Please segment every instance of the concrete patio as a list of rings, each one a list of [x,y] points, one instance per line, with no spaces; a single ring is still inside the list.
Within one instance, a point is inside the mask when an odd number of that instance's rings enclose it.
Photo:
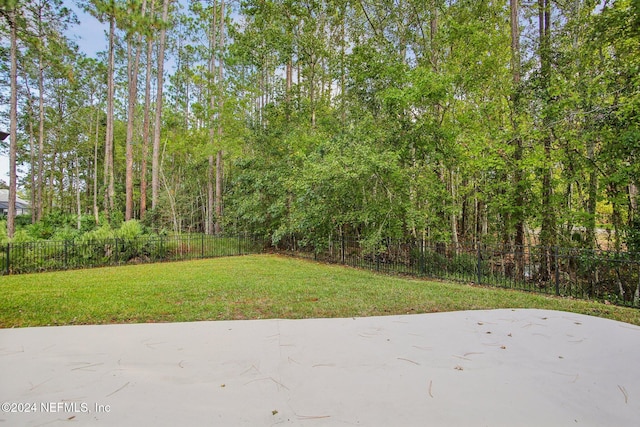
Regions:
[[[132,426],[268,426],[277,425],[324,426],[345,425],[382,426],[637,426],[640,414],[640,327],[609,320],[563,312],[518,309],[339,319],[267,320],[89,326],[44,327],[0,330],[0,426],[83,425]]]

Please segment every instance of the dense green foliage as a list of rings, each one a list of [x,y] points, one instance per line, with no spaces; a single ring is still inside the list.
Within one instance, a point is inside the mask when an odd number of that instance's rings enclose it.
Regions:
[[[12,239],[7,239],[5,222],[0,220],[0,275],[17,274],[107,266],[184,260],[258,253],[263,251],[263,242],[249,236],[232,236],[196,234],[173,235],[167,232],[156,233],[144,226],[137,220],[124,221],[118,228],[112,228],[108,222],[98,227],[90,216],[80,223],[86,225],[85,229],[78,230],[72,227],[77,219],[70,215],[51,214],[34,224],[25,225],[19,228]]]
[[[112,16],[121,42],[157,45],[159,30],[167,28],[169,67],[161,122],[149,125],[161,128],[157,206],[139,219],[150,228],[187,232],[210,232],[212,217],[228,231],[250,231],[279,242],[292,234],[319,245],[336,235],[354,235],[368,246],[375,246],[383,236],[423,238],[432,240],[497,242],[509,246],[528,244],[638,249],[640,163],[640,5],[635,0],[554,2],[547,0],[519,4],[516,22],[510,21],[512,9],[521,2],[416,0],[268,0],[172,2],[166,24],[160,19],[160,1],[145,14],[142,0],[87,1],[80,2],[105,23]],[[38,207],[30,233],[39,237],[67,237],[76,229],[87,231],[97,222],[122,221],[125,204],[125,150],[129,75],[125,70],[133,57],[122,49],[116,51],[114,146],[115,201],[111,207],[103,196],[109,187],[105,165],[105,111],[106,57],[91,59],[80,54],[66,35],[73,24],[68,2],[16,2],[22,13],[20,44],[20,161],[23,166],[22,191]],[[133,144],[134,217],[140,217],[147,190],[139,187],[152,152],[144,148],[152,133],[144,131],[144,74],[147,59],[141,54]],[[79,222],[52,225],[47,213],[80,215]],[[214,188],[214,168],[223,182]],[[39,117],[39,99],[43,101],[44,122]],[[36,64],[48,64],[40,77]],[[36,15],[36,5],[48,13]]]
[[[12,239],[8,239],[6,231],[6,221],[0,221],[0,244],[5,244],[9,242],[15,243],[34,242],[48,240],[56,241],[73,240],[99,240],[119,238],[124,239],[131,239],[144,236],[156,236],[160,234],[167,234],[166,229],[157,234],[137,220],[132,220],[113,225],[103,220],[101,225],[97,225],[93,217],[86,215],[81,216],[78,229],[78,216],[70,214],[66,214],[56,211],[46,215],[39,221],[32,224],[30,216],[24,215],[18,216],[16,221],[17,227],[16,233]]]

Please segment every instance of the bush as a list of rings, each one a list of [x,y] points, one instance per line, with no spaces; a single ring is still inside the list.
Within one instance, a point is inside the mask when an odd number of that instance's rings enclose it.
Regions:
[[[11,243],[22,243],[33,242],[37,240],[30,235],[26,229],[19,229],[14,232],[14,235],[12,239],[11,238]]]
[[[42,240],[47,240],[51,239],[56,240],[72,239],[84,233],[94,230],[96,227],[95,220],[92,216],[86,215],[82,215],[80,219],[80,230],[77,229],[78,223],[78,217],[74,214],[67,214],[59,212],[52,212],[43,217],[41,220],[33,224],[26,225],[29,235],[35,239]],[[66,230],[61,233],[60,230]]]
[[[122,239],[128,240],[132,240],[137,238],[145,234],[145,230],[142,224],[137,220],[133,219],[122,223],[122,224],[119,230],[115,231],[115,237]]]
[[[16,228],[20,228],[29,226],[31,223],[31,215],[23,214],[21,215],[17,215],[15,219],[15,222]]]
[[[82,242],[99,241],[114,239],[116,237],[114,231],[108,223],[104,223],[101,227],[88,232],[82,235],[80,239]]]
[[[77,229],[69,227],[70,226],[66,226],[56,230],[52,236],[52,240],[60,241],[69,240],[73,240],[81,235],[81,233]]]

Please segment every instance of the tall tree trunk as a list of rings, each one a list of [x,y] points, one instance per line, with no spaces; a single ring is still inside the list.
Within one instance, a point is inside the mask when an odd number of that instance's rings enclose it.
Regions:
[[[316,125],[316,115],[315,84],[315,74],[316,68],[315,70],[316,62],[315,58],[312,54],[310,63],[311,71],[309,81],[309,99],[311,111],[311,125],[314,129]]]
[[[36,168],[36,158],[35,135],[32,117],[34,117],[33,102],[33,97],[29,86],[26,72],[23,70],[23,76],[27,97],[28,122],[29,146],[30,165],[31,169],[30,178],[30,187],[31,189],[30,194],[31,216],[31,220],[32,224],[36,222]]]
[[[189,76],[185,80],[185,130],[189,131],[190,121],[190,82],[191,80]],[[190,68],[190,63],[188,55],[185,61],[186,63],[186,68],[189,75],[191,73]]]
[[[132,42],[130,38],[127,43],[127,64],[128,86],[128,98],[127,119],[126,144],[125,159],[126,164],[125,173],[125,221],[132,219],[133,215],[133,141],[134,125],[135,105],[134,94],[135,92],[133,79],[134,69],[133,71]]]
[[[39,72],[38,76],[39,104],[39,123],[38,146],[38,165],[37,169],[36,198],[36,205],[34,206],[36,217],[36,221],[40,220],[43,215],[42,197],[43,183],[44,157],[44,138],[45,134],[44,127],[45,118],[44,111],[44,74],[42,56],[40,52],[38,56],[39,60],[38,66]]]
[[[212,0],[212,19],[210,24],[209,41],[210,45],[209,78],[209,142],[211,152],[208,157],[207,184],[207,215],[205,223],[206,233],[212,235],[215,231],[214,226],[215,220],[214,216],[215,206],[214,172],[215,162],[213,152],[215,145],[215,136],[216,132],[215,121],[215,110],[216,104],[215,89],[216,65],[215,67],[217,39],[217,29],[218,25],[217,18],[217,0]]]
[[[215,169],[214,156],[209,154],[208,158],[207,181],[207,200],[206,219],[205,223],[206,229],[206,234],[214,234],[214,202],[215,198],[214,191],[214,167]]]
[[[224,52],[225,38],[224,34],[225,30],[225,1],[221,0],[221,6],[219,31],[220,35],[220,49],[218,74],[218,85],[219,91],[218,102],[219,106],[218,111],[218,141],[222,144],[223,130],[224,91]],[[222,232],[223,210],[223,150],[217,150],[216,167],[216,201],[215,206],[216,220],[214,230],[215,234],[219,234]]]
[[[141,163],[140,180],[140,219],[145,217],[147,205],[147,167],[150,127],[151,90],[152,59],[153,41],[152,36],[147,36],[146,57],[145,92],[145,101],[144,110]],[[150,16],[154,16],[155,0],[151,0],[150,9]]]
[[[519,129],[520,99],[520,87],[521,75],[519,15],[519,0],[510,0],[511,51],[511,64],[513,91],[511,96],[512,108],[512,119],[514,154],[514,163],[513,188],[515,195],[514,201],[513,218],[515,222],[514,258],[516,270],[516,277],[521,278],[524,273],[524,192],[525,192],[522,168],[523,144]]]
[[[141,40],[142,34],[138,33],[134,43],[133,36],[129,36],[127,46],[129,90],[126,144],[126,155],[125,210],[125,220],[129,220],[133,218],[133,195],[134,191],[133,180],[133,152],[135,116],[135,110],[137,103],[138,70],[141,51]],[[142,6],[142,17],[145,17],[146,7],[146,0],[144,0]],[[131,52],[133,43],[135,46],[135,56],[132,63]]]
[[[551,7],[550,0],[538,0],[539,16],[539,51],[544,102],[545,103],[543,115],[542,131],[544,158],[542,188],[542,220],[540,236],[540,243],[545,248],[541,268],[541,280],[546,281],[551,280],[552,266],[552,251],[551,247],[555,245],[556,239],[556,221],[552,199],[553,194],[552,183],[552,162],[551,153],[552,149],[551,120],[548,106],[551,101],[549,94],[551,65],[550,60],[550,15]]]
[[[587,243],[589,248],[595,248],[597,243],[596,236],[596,214],[598,185],[598,171],[595,162],[595,141],[592,136],[588,136],[587,149],[587,156],[590,161],[591,170],[589,176],[587,209],[589,216],[586,237]]]
[[[433,69],[436,70],[438,69],[438,63],[437,44],[436,39],[438,27],[438,17],[437,0],[431,0],[431,4],[430,35],[430,43],[431,55],[430,57]]]
[[[31,189],[30,193],[31,209],[31,220],[32,224],[36,222],[36,214],[35,210],[36,202],[35,189],[36,181],[35,174],[33,170],[35,165],[36,157],[35,148],[33,123],[31,119],[28,120],[29,131],[30,163],[32,170],[30,174],[30,183]],[[31,107],[28,108],[31,110]]]
[[[157,207],[159,194],[160,140],[162,120],[163,86],[164,54],[166,38],[166,26],[168,19],[168,13],[171,0],[163,0],[162,27],[159,42],[158,53],[157,88],[154,135],[153,142],[152,165],[152,210]]]
[[[17,175],[16,165],[17,147],[17,55],[18,51],[17,42],[17,36],[16,7],[15,5],[6,12],[6,16],[10,30],[10,123],[9,176],[9,196],[8,205],[7,234],[9,238],[13,238],[15,229]]]
[[[99,224],[100,220],[99,219],[98,194],[98,158],[99,136],[100,111],[99,104],[96,108],[96,124],[95,133],[94,148],[93,171],[93,211],[95,223]]]
[[[68,162],[64,152],[60,152],[59,173],[59,187],[58,191],[54,191],[52,186],[52,194],[57,194],[59,198],[59,210],[66,212],[65,207],[65,187],[64,182],[65,172],[67,169],[67,164]],[[71,192],[73,185],[73,174],[71,170],[70,172],[69,187]],[[57,138],[59,147],[62,147],[62,143],[63,141],[62,136],[58,131],[58,136]]]
[[[82,214],[81,203],[81,196],[79,164],[79,157],[76,151],[75,162],[75,175],[76,197],[77,227],[78,230],[81,230],[81,218]]]
[[[36,184],[36,204],[31,208],[35,210],[35,217],[36,221],[42,219],[43,213],[43,204],[42,200],[44,160],[44,146],[45,132],[44,127],[45,123],[44,100],[45,96],[44,85],[44,70],[43,49],[38,50],[38,67],[39,115],[38,153],[37,181]],[[38,36],[43,45],[42,24],[42,8],[38,8]]]
[[[54,204],[54,198],[55,190],[54,192],[55,170],[56,164],[58,157],[58,153],[56,148],[54,148],[51,158],[51,162],[49,170],[49,181],[46,198],[47,200],[47,206],[50,212],[53,208]]]
[[[452,204],[453,209],[450,215],[450,219],[452,242],[456,250],[456,254],[458,252],[458,248],[459,242],[458,236],[457,215],[455,209],[457,206],[456,181],[456,174],[452,166],[449,171],[450,185],[450,192]]]
[[[291,114],[291,101],[292,79],[292,66],[293,68],[292,59],[290,56],[286,64],[286,69],[285,73],[286,77],[286,108],[285,112],[286,116],[286,120],[289,121]]]
[[[104,182],[105,195],[104,196],[104,209],[109,221],[114,207],[114,199],[115,193],[114,186],[113,155],[114,107],[114,79],[115,57],[115,11],[112,9],[110,18],[109,35],[109,44],[107,78],[107,112],[105,136]]]
[[[340,53],[340,67],[341,79],[340,83],[341,105],[341,120],[343,128],[347,127],[346,126],[346,65],[345,59],[346,31],[346,9],[347,5],[345,3],[341,12],[341,30]]]
[[[214,230],[215,234],[220,234],[222,231],[223,205],[222,201],[223,187],[223,151],[219,150],[217,153],[216,162],[216,200],[215,206],[216,220]]]

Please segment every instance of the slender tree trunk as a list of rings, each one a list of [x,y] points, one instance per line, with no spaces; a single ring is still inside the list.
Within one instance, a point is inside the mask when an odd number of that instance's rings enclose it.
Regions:
[[[214,234],[214,178],[214,156],[209,154],[208,160],[207,183],[207,206],[206,229],[206,234]]]
[[[290,119],[292,106],[291,105],[291,101],[292,79],[292,58],[290,57],[286,64],[286,69],[285,73],[286,77],[286,108],[285,112],[286,116],[286,120],[289,121]]]
[[[152,59],[153,41],[151,36],[147,36],[146,57],[145,92],[145,101],[144,110],[141,163],[140,180],[140,217],[144,218],[147,206],[147,166],[150,130],[151,89]],[[154,16],[155,0],[151,0],[150,9],[150,16]]]
[[[127,43],[127,64],[128,86],[128,98],[127,121],[125,161],[126,162],[125,175],[125,221],[132,219],[133,215],[133,140],[134,126],[135,104],[134,93],[135,93],[133,77],[134,69],[132,54],[132,41],[130,37]]]
[[[189,131],[190,121],[190,116],[189,118],[190,112],[190,77],[187,77],[185,83],[185,130]],[[189,75],[190,73],[190,63],[188,55],[186,59],[186,68]]]
[[[587,147],[587,156],[590,161],[591,170],[589,176],[587,209],[589,216],[586,237],[587,243],[589,248],[596,248],[596,211],[597,203],[598,181],[598,172],[595,163],[595,141],[592,136],[588,136],[589,139]]]
[[[457,254],[459,242],[458,238],[457,215],[454,208],[450,215],[450,221],[452,237],[452,244],[453,242]],[[456,181],[456,174],[452,167],[449,171],[450,185],[450,191],[453,208],[457,207]]]
[[[510,0],[511,50],[511,61],[513,92],[511,97],[512,105],[512,119],[514,154],[514,162],[513,187],[515,194],[513,215],[515,223],[514,258],[516,269],[516,277],[520,278],[524,273],[524,196],[525,189],[523,183],[523,176],[521,163],[523,155],[523,143],[519,129],[520,100],[519,98],[521,75],[519,15],[519,0]]]
[[[316,64],[314,56],[312,54],[311,64],[310,62],[311,71],[309,81],[309,99],[311,111],[311,125],[314,129],[316,125],[316,115],[315,84],[315,64]]]
[[[60,153],[59,172],[59,188],[57,192],[52,190],[52,194],[57,194],[59,198],[59,210],[66,212],[65,199],[65,187],[64,182],[65,172],[67,169],[67,159],[63,151]],[[73,185],[73,173],[71,169],[70,171],[69,188],[71,193]],[[58,131],[58,146],[62,148],[62,136]],[[60,117],[64,116],[61,113]]]
[[[214,230],[215,234],[220,234],[222,231],[223,207],[222,199],[223,191],[223,150],[218,150],[216,158],[216,200],[215,206],[216,220]]]
[[[551,280],[552,268],[552,248],[556,242],[555,215],[552,203],[553,192],[552,188],[551,127],[550,114],[548,110],[548,105],[551,101],[549,96],[550,74],[550,0],[538,0],[539,14],[539,42],[542,84],[543,84],[545,108],[547,111],[543,112],[543,137],[544,163],[542,173],[543,177],[542,184],[542,220],[540,236],[540,243],[545,248],[541,268],[541,280],[546,281]]]
[[[29,151],[31,171],[30,176],[30,187],[31,189],[30,194],[31,216],[31,220],[32,224],[36,222],[36,167],[36,158],[35,135],[32,117],[34,116],[33,104],[33,97],[28,83],[28,79],[26,74],[23,69],[23,76],[27,97],[27,107],[29,119],[28,118]]]
[[[218,102],[219,106],[218,110],[218,141],[222,144],[223,130],[224,91],[224,52],[225,38],[224,34],[225,30],[225,1],[221,0],[221,6],[219,31],[220,35],[220,49],[218,74],[218,83],[219,91]],[[222,233],[223,209],[223,150],[218,150],[216,160],[216,195],[215,206],[216,220],[214,228],[215,235]]]
[[[44,75],[42,53],[39,53],[38,57],[39,59],[38,67],[39,71],[38,79],[39,101],[39,123],[38,146],[38,165],[37,169],[36,198],[36,204],[34,207],[36,215],[36,221],[40,220],[43,215],[43,206],[42,199],[44,160],[44,139],[45,135],[44,126],[45,119],[44,110]]]
[[[346,30],[346,2],[341,12],[342,13],[341,26],[340,58],[340,67],[341,79],[340,83],[341,103],[341,119],[343,128],[346,127],[346,64],[345,60]]]
[[[17,42],[17,31],[16,12],[15,7],[8,9],[6,17],[10,28],[10,123],[9,166],[9,195],[8,206],[7,229],[7,237],[13,238],[15,230],[17,169],[16,168],[17,146],[17,55],[18,51]]]
[[[38,146],[38,156],[37,179],[35,193],[36,191],[36,204],[31,208],[35,210],[35,217],[36,221],[40,220],[43,215],[43,204],[42,200],[44,162],[44,147],[45,131],[44,127],[45,123],[44,100],[45,96],[44,83],[44,70],[43,49],[38,51],[38,73],[39,123]],[[44,43],[42,32],[42,8],[38,8],[38,36],[41,43]]]
[[[431,0],[431,8],[430,31],[430,35],[431,61],[433,69],[436,70],[438,69],[438,58],[436,40],[437,33],[438,27],[438,17],[437,0]]]
[[[98,195],[98,158],[99,136],[100,111],[99,104],[96,108],[96,124],[95,133],[94,148],[93,171],[93,212],[96,225],[100,222],[99,218]]]
[[[32,224],[36,222],[36,211],[35,213],[36,199],[35,192],[36,178],[33,169],[35,165],[35,159],[36,159],[33,123],[30,118],[28,122],[29,130],[29,136],[30,158],[30,163],[32,170],[30,176],[30,183],[31,189],[30,193],[31,209],[31,220]],[[31,107],[28,108],[31,109]]]
[[[629,202],[631,210],[631,214],[629,216],[630,221],[633,221],[633,216],[637,213],[638,207],[638,203],[639,193],[638,186],[635,182],[631,182],[628,186]]]
[[[47,205],[50,212],[53,208],[54,204],[54,199],[53,201],[55,190],[54,192],[55,171],[56,163],[57,165],[58,154],[57,150],[54,148],[51,159],[51,162],[49,172],[49,186],[48,184],[46,199],[47,197]]]
[[[133,36],[128,39],[128,64],[129,90],[126,152],[126,176],[125,191],[126,195],[125,212],[125,220],[129,220],[133,218],[134,193],[133,176],[133,154],[135,115],[135,111],[137,103],[138,70],[140,61],[142,34],[138,33],[135,40],[135,56],[131,66],[131,47]],[[146,14],[146,0],[143,0],[141,16],[144,18]]]
[[[212,0],[212,19],[210,25],[209,41],[210,45],[209,78],[209,140],[211,153],[208,157],[207,186],[207,203],[206,234],[213,234],[215,231],[214,226],[215,220],[214,216],[215,208],[215,199],[214,176],[215,161],[213,153],[215,145],[215,136],[216,132],[215,121],[215,109],[216,105],[215,88],[216,66],[215,67],[217,40],[217,29],[218,25],[217,16],[217,0]]]
[[[162,119],[163,87],[164,54],[166,37],[166,24],[168,20],[168,13],[171,0],[164,0],[162,18],[163,26],[160,33],[158,52],[158,58],[156,108],[152,160],[152,209],[157,208],[159,192],[160,142]]]
[[[105,194],[104,197],[104,209],[109,221],[114,207],[114,199],[115,193],[114,188],[113,165],[113,156],[114,102],[114,79],[115,57],[115,11],[112,11],[112,15],[110,19],[109,40],[107,88],[107,113],[105,135],[104,183]]]
[[[79,163],[79,159],[78,154],[76,151],[75,166],[75,174],[76,196],[76,200],[77,222],[77,229],[81,231],[81,218],[82,214],[81,203],[81,195],[80,180]]]

